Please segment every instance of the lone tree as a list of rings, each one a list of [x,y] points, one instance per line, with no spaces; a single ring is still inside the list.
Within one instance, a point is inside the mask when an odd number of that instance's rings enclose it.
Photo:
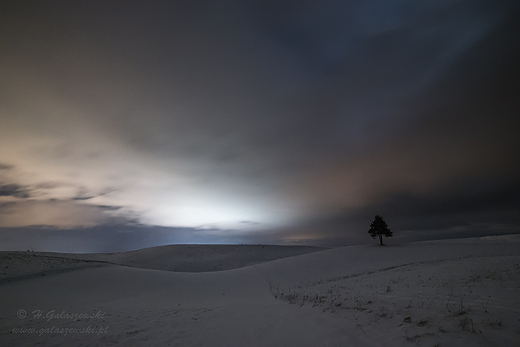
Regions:
[[[370,228],[368,232],[372,238],[376,238],[379,235],[380,245],[384,245],[383,244],[382,236],[388,237],[392,237],[392,233],[388,227],[387,223],[384,220],[380,215],[376,215],[373,222],[370,224]]]

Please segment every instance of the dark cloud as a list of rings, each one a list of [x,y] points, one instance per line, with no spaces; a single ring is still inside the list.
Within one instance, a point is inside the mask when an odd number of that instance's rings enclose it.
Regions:
[[[75,197],[71,199],[73,200],[89,200],[95,198],[95,196],[82,196],[80,197]]]
[[[26,188],[16,184],[3,184],[5,185],[0,185],[0,196],[11,196],[25,199],[30,197],[30,195]]]
[[[520,186],[516,185],[506,186],[498,186],[481,184],[477,186],[465,182],[455,185],[448,185],[448,187],[431,195],[414,195],[401,193],[387,196],[371,208],[381,210],[385,213],[406,216],[420,216],[461,215],[467,213],[472,213],[477,214],[495,211],[512,211],[520,209]]]
[[[94,205],[97,207],[103,210],[110,211],[116,211],[121,209],[123,207],[119,206],[102,205]]]
[[[70,200],[77,201],[83,201],[90,200],[95,198],[102,197],[115,191],[115,189],[108,187],[103,188],[100,192],[96,194],[92,194],[87,188],[83,187],[79,187],[77,190],[76,196],[75,196]]]
[[[27,225],[38,225],[63,229],[78,227],[89,227],[100,224],[107,225],[114,225],[118,224],[133,225],[139,222],[139,214],[127,209],[122,206],[108,205],[94,205],[77,202],[73,200],[47,199],[48,200],[25,199],[0,203],[0,229],[3,227],[17,227]],[[114,212],[120,212],[115,215]]]
[[[11,165],[0,163],[0,170],[9,170],[13,168],[15,167],[12,165]]]

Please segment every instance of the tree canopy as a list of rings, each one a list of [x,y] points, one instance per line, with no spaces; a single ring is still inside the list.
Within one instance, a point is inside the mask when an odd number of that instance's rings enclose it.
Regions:
[[[370,225],[369,233],[372,238],[374,238],[379,237],[380,243],[380,245],[384,245],[383,244],[382,236],[388,237],[392,237],[394,235],[388,227],[388,225],[380,215],[376,215],[374,219]]]

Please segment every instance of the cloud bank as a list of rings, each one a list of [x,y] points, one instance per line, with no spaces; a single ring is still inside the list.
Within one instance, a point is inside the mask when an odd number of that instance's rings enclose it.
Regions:
[[[218,230],[222,239],[240,229],[243,241],[253,234],[260,240],[279,242],[334,240],[354,242],[375,214],[382,214],[390,224],[409,233],[434,230],[444,235],[449,228],[477,225],[514,227],[518,222],[520,188],[519,141],[519,44],[520,6],[513,2],[389,1],[277,2],[262,1],[129,3],[118,1],[91,3],[4,1],[0,6],[0,44],[3,48],[0,62],[0,227],[24,227],[33,224],[65,229],[141,225],[198,230]]]

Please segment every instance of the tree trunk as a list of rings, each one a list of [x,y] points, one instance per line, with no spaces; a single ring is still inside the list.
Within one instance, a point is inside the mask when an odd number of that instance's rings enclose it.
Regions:
[[[380,234],[379,237],[380,241],[380,245],[383,245],[382,236],[382,234]]]

